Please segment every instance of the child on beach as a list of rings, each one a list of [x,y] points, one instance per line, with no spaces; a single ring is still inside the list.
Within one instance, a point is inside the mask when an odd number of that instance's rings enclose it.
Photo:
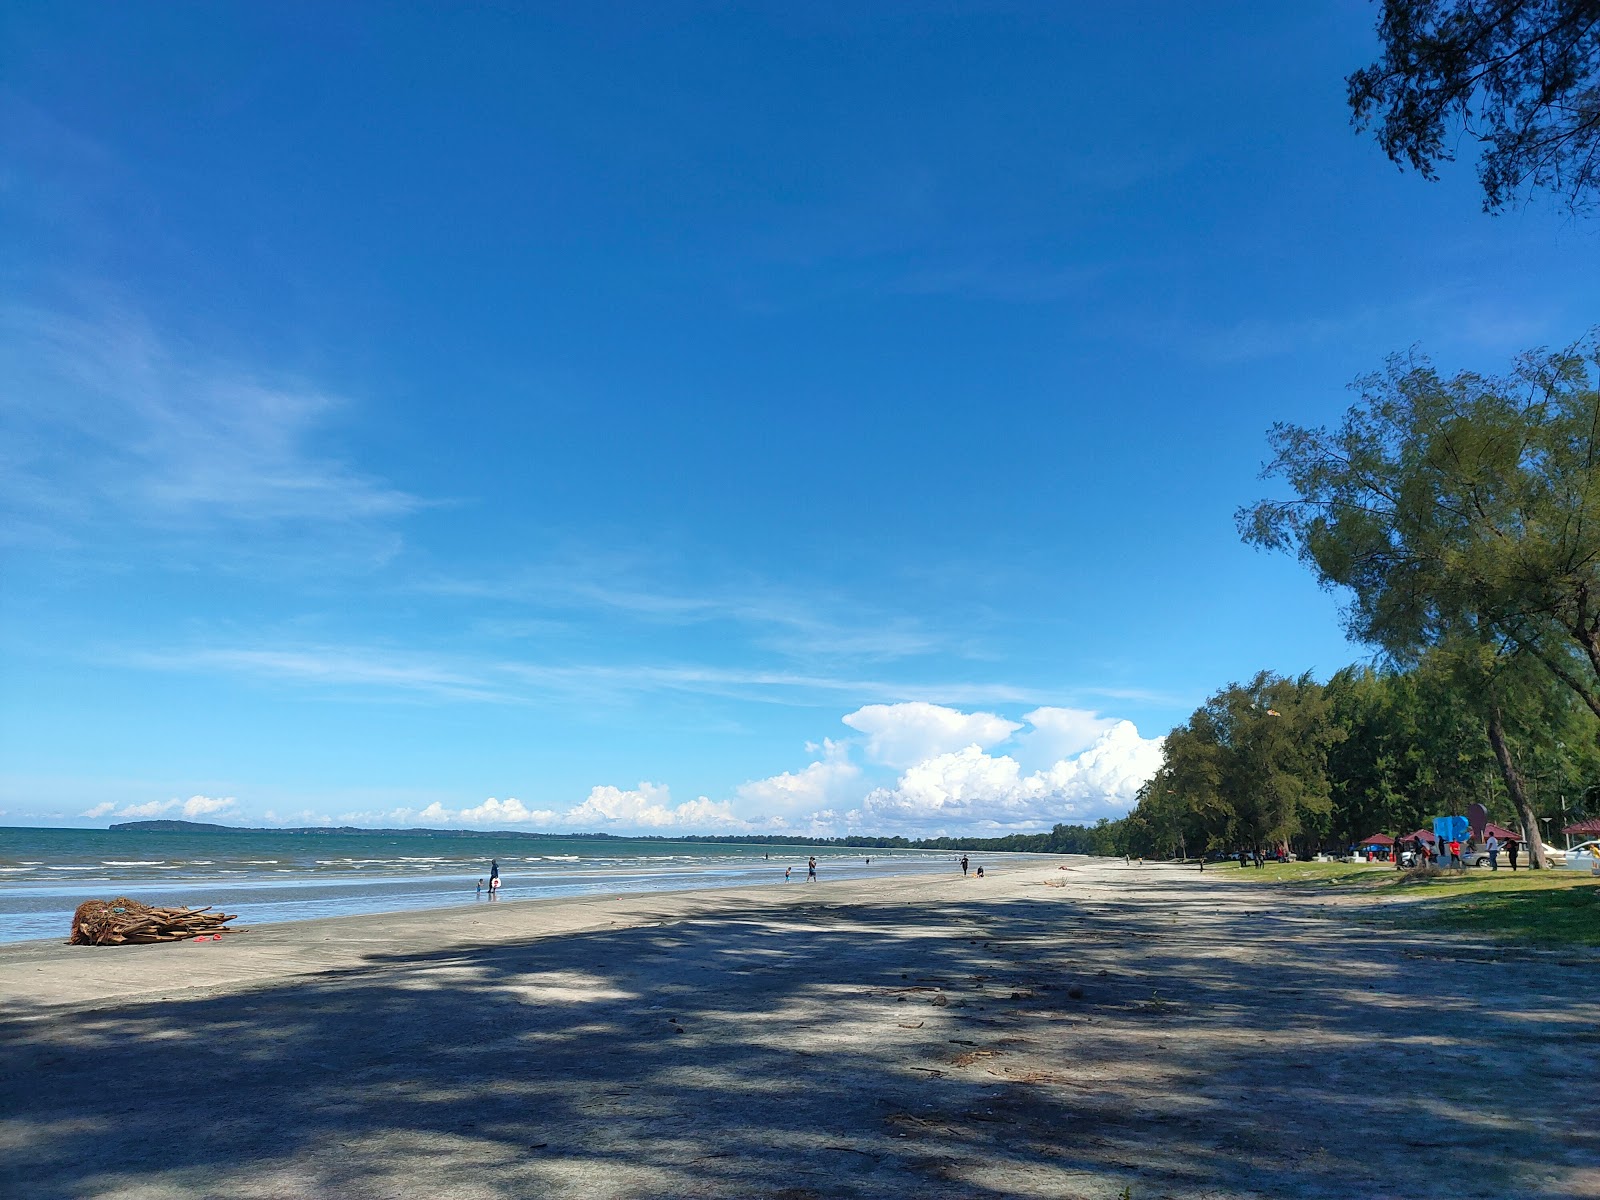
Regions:
[[[786,883],[790,882],[792,870],[792,866],[786,866],[784,878]]]
[[[484,882],[481,878],[477,881],[476,894],[476,898],[481,898],[484,890]]]

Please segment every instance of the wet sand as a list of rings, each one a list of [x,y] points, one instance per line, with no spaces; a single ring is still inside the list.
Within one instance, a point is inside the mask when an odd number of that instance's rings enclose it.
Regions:
[[[38,943],[0,948],[0,1194],[55,1197],[756,1197],[916,1196],[1159,1197],[1600,1197],[1600,955],[1527,951],[1365,927],[1357,903],[1160,867],[1075,858],[1013,866],[984,879],[910,878],[524,903],[264,927],[218,943],[92,949]]]

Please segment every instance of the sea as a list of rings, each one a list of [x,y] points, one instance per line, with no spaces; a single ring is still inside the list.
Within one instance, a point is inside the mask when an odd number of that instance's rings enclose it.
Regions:
[[[753,885],[784,886],[785,867],[795,867],[793,886],[804,886],[806,857],[816,855],[821,879],[951,872],[959,852],[671,842],[614,838],[396,835],[379,832],[183,831],[0,828],[0,942],[67,938],[73,909],[84,900],[124,896],[150,904],[204,906],[238,915],[235,926],[306,920],[320,917],[452,907],[492,902],[476,890],[480,879],[487,890],[491,862],[498,862],[502,886],[499,902],[548,897],[607,895]]]

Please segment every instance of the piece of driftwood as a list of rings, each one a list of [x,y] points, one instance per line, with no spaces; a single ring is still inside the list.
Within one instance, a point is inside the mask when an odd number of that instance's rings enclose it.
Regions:
[[[224,928],[226,922],[236,919],[236,915],[210,911],[210,906],[199,909],[154,907],[123,896],[107,901],[91,900],[79,905],[72,918],[70,943],[94,945],[144,944],[181,940],[235,931]]]

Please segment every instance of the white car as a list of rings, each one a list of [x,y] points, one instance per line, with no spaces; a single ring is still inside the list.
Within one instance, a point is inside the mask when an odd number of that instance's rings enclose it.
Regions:
[[[1590,840],[1565,851],[1561,865],[1568,869],[1584,871],[1594,874],[1600,874],[1600,840]]]

